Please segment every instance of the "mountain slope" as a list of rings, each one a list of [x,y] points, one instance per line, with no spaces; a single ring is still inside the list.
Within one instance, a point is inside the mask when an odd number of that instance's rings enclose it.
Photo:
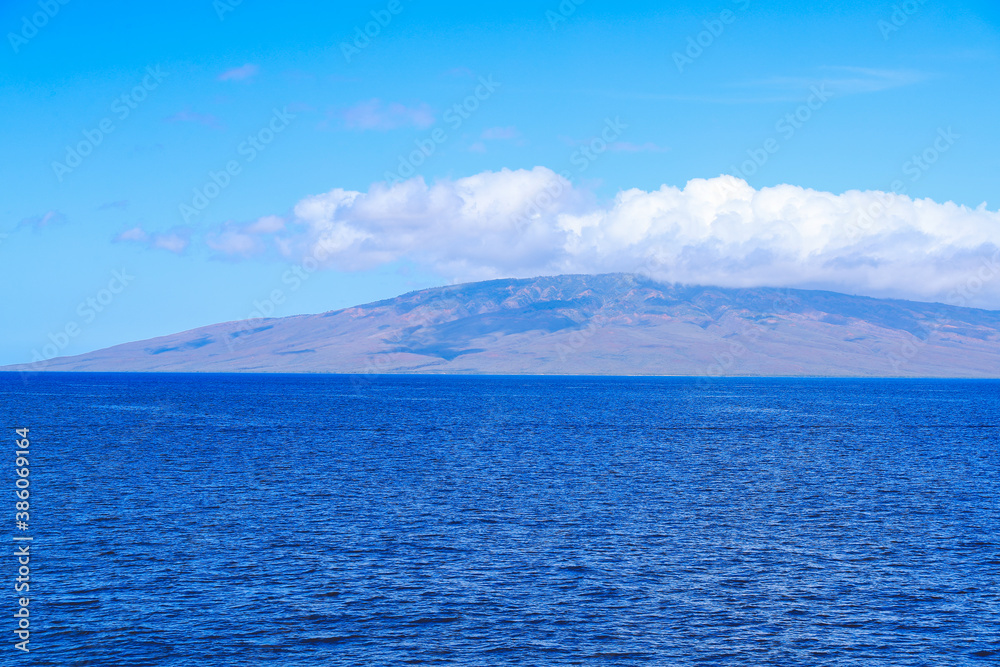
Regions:
[[[321,314],[225,323],[39,364],[10,367],[4,370],[91,371],[421,373],[570,374],[781,375],[1000,377],[1000,312],[923,303],[850,296],[831,292],[766,288],[738,289],[671,285],[628,274],[497,280],[424,290],[383,301]]]

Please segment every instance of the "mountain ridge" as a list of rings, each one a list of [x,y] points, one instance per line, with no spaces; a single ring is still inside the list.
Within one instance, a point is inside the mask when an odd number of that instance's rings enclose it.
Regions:
[[[22,371],[259,372],[523,374],[833,376],[922,377],[1000,377],[1000,312],[949,305],[848,295],[828,291],[762,287],[731,288],[663,283],[635,274],[580,274],[522,279],[499,279],[418,290],[392,298],[317,314],[225,322],[78,355],[0,369]]]

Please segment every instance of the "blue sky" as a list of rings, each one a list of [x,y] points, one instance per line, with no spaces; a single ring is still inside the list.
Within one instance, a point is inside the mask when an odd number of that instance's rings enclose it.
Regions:
[[[462,236],[400,212],[372,194],[420,144],[434,149],[403,175],[446,185],[405,201],[496,191],[498,180],[462,181],[480,174],[543,168],[539,180],[562,173],[574,195],[552,217],[610,211],[621,191],[652,192],[726,174],[742,177],[754,192],[789,183],[797,203],[814,190],[838,197],[849,191],[889,190],[967,209],[908,209],[892,216],[911,225],[879,238],[884,247],[896,237],[937,239],[908,253],[906,270],[919,280],[921,247],[935,266],[996,247],[1000,143],[1000,10],[995,2],[856,2],[822,3],[730,1],[673,3],[513,2],[498,10],[482,3],[368,2],[331,6],[327,3],[188,0],[166,3],[14,2],[0,6],[3,153],[0,169],[0,244],[7,310],[0,348],[0,363],[26,362],[45,347],[69,354],[243,317],[262,307],[277,315],[326,311],[455,280],[572,268],[622,268],[624,251],[587,260],[546,255],[549,236],[530,247],[512,239],[506,263],[432,249]],[[947,292],[950,277],[937,275],[912,294],[885,277],[846,280],[804,273],[776,262],[744,273],[761,282],[920,298]],[[343,240],[337,256],[295,281],[288,278],[323,234]],[[739,283],[732,275],[699,273],[688,260],[672,277]],[[807,237],[801,211],[766,225],[793,225],[796,237]],[[840,244],[840,258],[872,262]],[[810,252],[834,266],[828,246]],[[187,210],[208,187],[204,210]],[[355,195],[316,198],[339,188]],[[303,201],[328,208],[305,213]],[[351,226],[340,223],[349,201]],[[375,36],[358,41],[366,26]]]

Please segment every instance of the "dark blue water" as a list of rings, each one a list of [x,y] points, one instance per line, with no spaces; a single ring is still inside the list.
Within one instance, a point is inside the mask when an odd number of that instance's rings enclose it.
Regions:
[[[996,664],[1000,661],[999,382],[843,380],[719,380],[706,387],[686,379],[381,377],[360,383],[344,377],[35,375],[26,386],[17,375],[0,375],[0,404],[6,426],[29,426],[32,438],[32,650],[27,665],[571,665],[895,665]],[[8,537],[3,568],[4,609],[14,610],[12,548]],[[10,615],[0,635],[13,644]],[[4,645],[0,662],[21,657]],[[14,488],[11,461],[2,483]]]

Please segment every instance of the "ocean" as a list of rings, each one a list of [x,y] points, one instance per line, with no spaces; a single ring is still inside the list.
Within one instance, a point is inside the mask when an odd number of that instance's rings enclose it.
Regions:
[[[2,561],[5,653],[33,665],[697,665],[983,665],[1000,663],[1000,452],[998,448],[1000,381],[771,379],[255,375],[1,374],[0,403],[8,433],[8,536]],[[30,655],[14,655],[17,563],[14,536],[30,539]],[[30,428],[30,528],[15,529],[15,432]]]

